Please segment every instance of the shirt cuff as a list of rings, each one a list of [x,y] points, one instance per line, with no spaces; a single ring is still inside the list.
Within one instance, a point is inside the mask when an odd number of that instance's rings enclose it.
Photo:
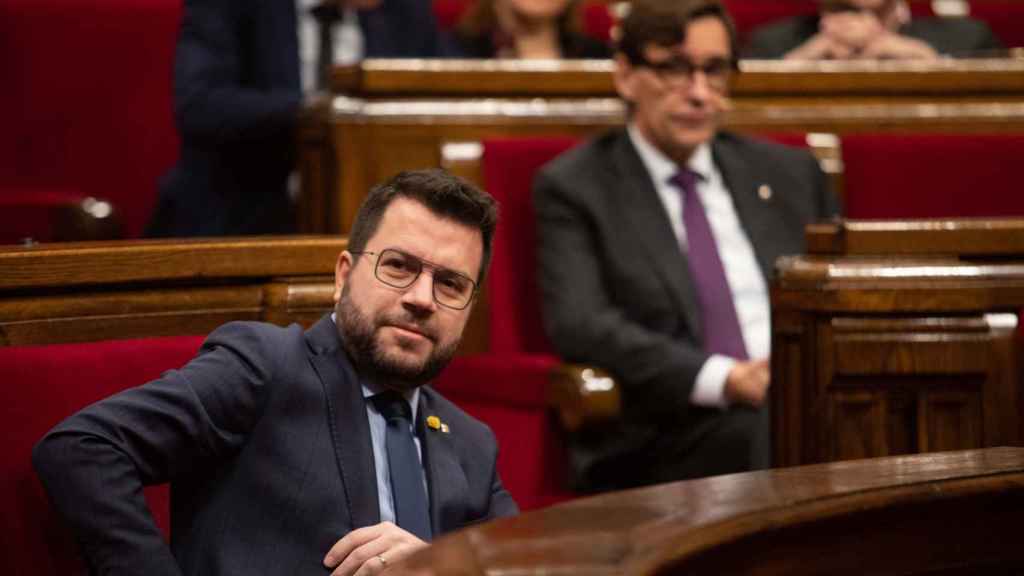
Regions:
[[[718,355],[711,355],[699,371],[690,396],[690,402],[696,406],[726,408],[730,405],[725,397],[725,386],[728,375],[737,362],[734,358]]]

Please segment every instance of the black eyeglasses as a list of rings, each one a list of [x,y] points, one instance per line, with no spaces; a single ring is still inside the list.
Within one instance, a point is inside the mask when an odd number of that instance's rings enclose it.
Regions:
[[[662,61],[652,61],[639,56],[634,65],[649,68],[664,82],[675,87],[683,88],[687,87],[692,83],[695,73],[699,71],[704,74],[709,87],[718,92],[722,92],[728,87],[728,83],[735,68],[735,64],[732,60],[723,58],[713,58],[702,64],[695,63],[685,58],[676,56]]]
[[[383,283],[389,286],[402,289],[407,288],[416,282],[424,268],[431,268],[433,278],[432,287],[434,300],[442,306],[456,310],[466,309],[476,293],[476,283],[464,274],[439,266],[397,249],[389,248],[378,253],[370,251],[350,252],[354,255],[366,254],[376,256],[375,277]]]

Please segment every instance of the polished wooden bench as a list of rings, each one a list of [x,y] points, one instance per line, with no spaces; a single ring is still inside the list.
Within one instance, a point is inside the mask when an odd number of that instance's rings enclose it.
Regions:
[[[775,461],[779,466],[910,453],[1024,444],[1024,402],[1019,315],[1024,306],[1024,220],[1016,219],[980,220],[848,221],[808,227],[808,255],[780,260],[772,293],[772,400]]]
[[[642,576],[685,574],[903,574],[1017,574],[1024,571],[1024,549],[1019,542],[1019,528],[1024,519],[1024,448],[994,448],[916,456],[881,458],[720,476],[586,498],[448,535],[392,570],[398,574],[474,576],[484,574]]]
[[[476,141],[491,137],[556,135],[587,136],[624,123],[624,108],[613,90],[610,61],[582,61],[572,62],[368,60],[356,67],[337,68],[332,76],[332,93],[307,108],[299,137],[303,188],[300,211],[303,229],[318,232],[349,230],[358,206],[369,187],[400,170],[440,165],[443,142]],[[807,63],[742,61],[732,89],[732,110],[725,121],[728,128],[746,132],[779,133],[784,132],[845,134],[867,132],[1024,132],[1024,59],[954,60],[932,63]]]

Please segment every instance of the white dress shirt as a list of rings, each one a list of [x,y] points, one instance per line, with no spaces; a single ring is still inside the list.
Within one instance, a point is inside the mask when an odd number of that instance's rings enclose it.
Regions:
[[[751,243],[744,230],[722,176],[713,161],[710,144],[706,143],[698,147],[689,160],[687,168],[699,174],[697,192],[703,205],[719,252],[748,355],[752,359],[768,358],[770,351],[770,304],[766,282],[758,263]],[[680,169],[674,162],[644,138],[635,125],[629,124],[628,134],[641,159],[664,206],[681,249],[686,251],[686,232],[684,226],[681,191],[669,181]],[[728,404],[724,395],[726,378],[738,360],[720,355],[711,355],[699,372],[690,397],[691,404],[724,407]]]
[[[317,63],[319,47],[319,29],[317,21],[309,11],[323,0],[295,0],[297,20],[301,85],[304,93],[308,93],[316,89],[317,77]],[[364,55],[364,40],[355,9],[345,9],[342,20],[334,25],[332,47],[334,64],[350,64],[360,61]]]

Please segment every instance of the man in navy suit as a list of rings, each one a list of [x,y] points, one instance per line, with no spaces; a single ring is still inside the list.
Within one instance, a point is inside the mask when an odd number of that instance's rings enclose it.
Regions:
[[[286,233],[294,230],[294,218],[287,182],[295,160],[295,131],[304,91],[313,83],[300,77],[315,75],[316,52],[321,48],[330,49],[316,41],[306,0],[186,0],[175,60],[175,117],[182,141],[177,165],[161,180],[158,204],[146,230],[146,236],[208,236]],[[361,37],[361,57],[431,57],[444,55],[447,45],[441,41],[429,0],[338,0],[351,5],[359,23],[354,32]]]
[[[547,164],[534,181],[534,206],[537,214],[539,279],[546,332],[560,355],[569,361],[595,364],[610,371],[622,385],[621,421],[571,437],[572,464],[582,489],[604,490],[768,467],[769,461],[766,395],[769,384],[770,307],[767,288],[777,257],[804,251],[804,225],[838,213],[838,204],[814,158],[808,152],[721,131],[731,76],[735,73],[736,37],[729,17],[719,0],[634,0],[621,26],[613,81],[629,112],[628,127],[611,131]]]
[[[454,355],[490,258],[497,206],[491,197],[464,181],[438,170],[403,173],[371,191],[357,217],[347,250],[338,255],[334,312],[308,330],[250,322],[229,323],[211,334],[191,363],[143,386],[122,392],[80,411],[55,427],[34,449],[33,461],[56,509],[71,523],[93,573],[170,574],[374,574],[425,545],[432,536],[474,523],[518,512],[496,471],[496,442],[491,430],[425,386]],[[140,487],[161,482],[171,482],[171,542],[168,547],[148,511]],[[407,459],[399,460],[392,433],[404,437]],[[393,419],[392,408],[408,419]]]

